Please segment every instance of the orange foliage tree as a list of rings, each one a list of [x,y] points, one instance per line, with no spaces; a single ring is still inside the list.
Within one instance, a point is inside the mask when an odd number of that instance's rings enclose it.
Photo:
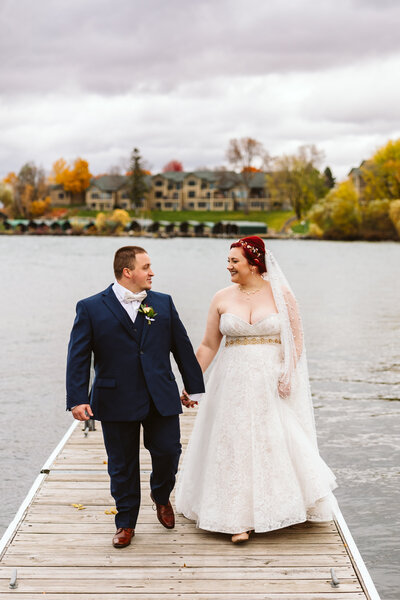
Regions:
[[[65,191],[69,191],[77,199],[81,198],[83,201],[83,192],[89,187],[92,176],[89,169],[89,165],[87,161],[81,158],[77,158],[74,162],[72,166],[69,166],[66,160],[60,157],[53,165],[52,172],[50,179],[54,183],[62,185]]]

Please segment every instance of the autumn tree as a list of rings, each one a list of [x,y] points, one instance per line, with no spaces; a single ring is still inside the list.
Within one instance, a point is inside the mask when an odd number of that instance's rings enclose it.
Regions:
[[[357,193],[353,184],[349,179],[338,185],[336,188],[332,189],[322,201],[314,205],[308,215],[310,222],[310,234],[318,237],[322,237],[326,239],[357,239],[360,235],[360,229],[362,217]]]
[[[71,192],[73,199],[72,203],[77,204],[84,202],[84,192],[89,187],[92,176],[89,169],[89,165],[87,161],[81,158],[77,158],[71,167],[62,157],[53,164],[52,173],[50,179],[55,183],[63,186],[65,191]]]
[[[396,225],[390,214],[391,204],[390,200],[385,198],[383,199],[377,199],[361,204],[361,214],[362,218],[361,225],[361,234],[363,239],[375,241],[386,240],[393,240],[398,238]]]
[[[313,145],[300,146],[296,154],[277,157],[271,161],[271,171],[266,175],[268,191],[271,197],[276,203],[281,204],[289,201],[298,219],[301,219],[315,202],[324,197],[328,190],[326,184],[324,175],[320,173],[318,166],[322,160],[323,154]]]
[[[8,209],[12,216],[27,218],[34,216],[39,216],[45,212],[49,206],[50,202],[48,195],[48,187],[43,169],[38,167],[32,162],[28,162],[22,166],[18,174],[11,172],[4,179],[4,183],[8,184],[11,189],[12,201],[9,205]]]
[[[387,199],[392,200],[400,198],[400,139],[392,141],[391,140],[374,154],[371,159],[364,162],[361,167],[361,175],[363,183],[362,199],[366,201],[381,199]]]
[[[164,166],[162,171],[165,173],[168,172],[182,172],[183,170],[183,164],[179,161],[174,159],[170,161]]]
[[[389,215],[392,222],[397,231],[399,237],[400,239],[400,199],[398,200],[393,200],[390,204],[389,211]]]
[[[249,209],[250,187],[251,181],[254,175],[254,163],[258,161],[259,164],[263,162],[264,157],[266,153],[262,144],[258,141],[249,137],[245,137],[238,139],[234,138],[229,141],[228,147],[226,152],[226,156],[229,163],[235,169],[239,171],[246,190],[246,203],[245,207],[247,213]]]
[[[134,148],[131,155],[130,167],[128,177],[129,197],[136,208],[140,207],[142,199],[143,199],[148,189],[145,172],[143,168],[143,162],[138,148]]]
[[[13,193],[10,184],[4,180],[0,184],[0,203],[2,203],[5,212],[11,216],[12,212],[13,198]]]

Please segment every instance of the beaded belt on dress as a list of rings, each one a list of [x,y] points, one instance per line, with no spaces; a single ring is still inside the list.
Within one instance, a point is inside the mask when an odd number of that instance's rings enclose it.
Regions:
[[[226,336],[225,346],[239,345],[268,344],[280,344],[281,342],[280,338],[276,336],[244,336],[236,337]]]

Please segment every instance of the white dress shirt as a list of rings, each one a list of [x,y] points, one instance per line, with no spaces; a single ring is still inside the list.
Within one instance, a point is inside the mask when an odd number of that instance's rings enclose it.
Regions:
[[[133,323],[137,316],[139,308],[141,303],[140,301],[124,302],[125,291],[130,291],[119,283],[116,279],[112,287],[114,293],[124,309],[125,309]]]

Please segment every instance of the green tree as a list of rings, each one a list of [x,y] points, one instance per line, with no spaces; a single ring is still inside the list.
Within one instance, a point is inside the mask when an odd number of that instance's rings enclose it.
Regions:
[[[327,166],[324,171],[325,186],[329,189],[330,189],[334,188],[335,184],[335,179],[329,166]]]
[[[283,155],[272,160],[272,170],[266,175],[269,194],[276,203],[281,205],[289,201],[299,220],[317,201],[325,196],[328,190],[324,175],[320,173],[318,167],[323,157],[323,153],[318,150],[314,145],[300,146],[296,155]]]
[[[350,180],[343,182],[329,192],[323,200],[313,206],[308,215],[311,224],[310,229],[311,233],[315,232],[326,239],[357,239],[360,235],[360,229],[362,217],[357,193],[353,184]]]
[[[146,183],[146,174],[143,168],[142,159],[138,148],[134,148],[131,155],[130,168],[128,173],[129,181],[128,185],[129,187],[129,197],[136,208],[139,208],[142,200],[148,190],[148,187]]]

